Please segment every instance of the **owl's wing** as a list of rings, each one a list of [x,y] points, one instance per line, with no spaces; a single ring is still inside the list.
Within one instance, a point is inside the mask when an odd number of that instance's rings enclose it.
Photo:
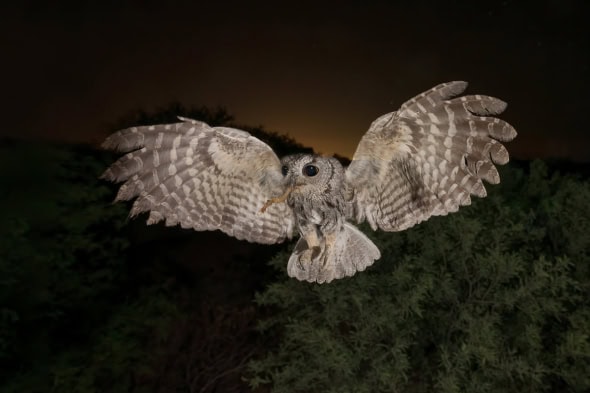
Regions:
[[[488,96],[474,95],[452,98],[462,93],[467,86],[467,82],[452,82],[439,85],[405,102],[398,111],[384,115],[375,120],[361,140],[345,175],[345,186],[354,194],[352,218],[360,222],[366,219],[374,230],[401,231],[425,220],[434,215],[445,215],[471,203],[470,194],[483,197],[487,194],[481,179],[496,185],[500,179],[494,164],[506,164],[509,159],[508,152],[500,142],[511,141],[516,135],[514,128],[504,121],[497,118],[487,116],[501,113],[507,105],[502,101]]]
[[[276,155],[268,145],[244,131],[222,127],[213,128],[202,122],[181,118],[182,122],[174,124],[134,127],[116,132],[104,142],[103,147],[128,153],[107,169],[102,177],[114,182],[123,182],[115,200],[127,200],[137,197],[131,210],[131,216],[150,210],[148,225],[165,219],[166,225],[176,225],[197,230],[220,230],[231,236],[253,242],[270,244],[280,242],[292,235],[294,222],[293,211],[284,203],[276,203],[269,206],[264,213],[259,212],[267,200],[282,195],[285,189],[280,162]]]

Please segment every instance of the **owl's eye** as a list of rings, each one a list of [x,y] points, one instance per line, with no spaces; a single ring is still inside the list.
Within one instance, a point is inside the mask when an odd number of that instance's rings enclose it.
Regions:
[[[319,170],[318,167],[314,165],[309,164],[303,167],[303,174],[309,177],[312,177],[318,174]]]
[[[285,165],[283,165],[281,169],[282,175],[285,176],[288,174],[288,167]]]

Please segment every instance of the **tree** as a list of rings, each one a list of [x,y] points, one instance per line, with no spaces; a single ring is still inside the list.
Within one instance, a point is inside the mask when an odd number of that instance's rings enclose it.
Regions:
[[[216,391],[237,391],[245,387],[239,377],[244,365],[256,348],[256,341],[250,341],[254,311],[250,301],[255,288],[261,288],[275,273],[263,263],[279,248],[246,244],[218,233],[204,233],[161,226],[146,227],[144,219],[127,220],[129,205],[112,203],[117,187],[99,180],[99,176],[118,156],[90,147],[0,140],[0,172],[3,182],[0,192],[0,216],[4,222],[0,229],[0,390],[4,392],[91,392]],[[174,103],[155,113],[136,111],[118,122],[117,129],[134,125],[177,121],[177,114],[203,120],[214,126],[229,125],[233,118],[224,108],[188,107]],[[303,148],[290,138],[255,127],[242,127],[285,153]],[[236,255],[204,255],[191,249],[196,243],[223,252],[237,248]],[[231,288],[214,284],[221,281],[232,282]],[[206,296],[209,303],[201,303]]]
[[[590,387],[590,346],[588,330],[590,323],[588,263],[590,259],[590,184],[570,176],[552,175],[541,161],[531,163],[529,174],[509,167],[503,171],[503,184],[490,188],[489,197],[448,217],[437,217],[402,233],[368,233],[382,251],[383,257],[364,273],[326,285],[309,284],[285,278],[271,285],[256,297],[257,305],[268,309],[268,317],[260,321],[259,328],[266,339],[278,341],[263,357],[249,364],[251,386],[270,384],[272,392],[458,392],[587,391]],[[289,251],[272,259],[271,265],[284,272]]]
[[[96,178],[104,165],[94,150],[14,143],[1,147],[3,177],[6,188],[1,198],[3,224],[0,228],[0,311],[0,382],[23,372],[43,366],[50,362],[54,353],[86,341],[85,334],[108,313],[119,288],[126,281],[125,252],[128,244],[124,234],[125,213],[123,207],[112,207],[110,203],[112,190]]]

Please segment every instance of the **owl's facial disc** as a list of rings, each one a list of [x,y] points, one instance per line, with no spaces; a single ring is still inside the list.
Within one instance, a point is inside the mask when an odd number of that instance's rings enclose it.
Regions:
[[[285,179],[291,187],[295,187],[301,190],[301,187],[314,187],[326,181],[326,176],[329,177],[330,167],[326,158],[320,156],[316,156],[308,154],[297,154],[284,157],[281,162],[281,171]]]

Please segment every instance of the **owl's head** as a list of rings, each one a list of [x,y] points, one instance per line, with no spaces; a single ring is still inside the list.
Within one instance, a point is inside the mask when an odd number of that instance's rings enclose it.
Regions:
[[[340,191],[344,173],[343,168],[339,161],[332,157],[324,157],[316,155],[306,154],[298,154],[287,156],[282,158],[281,162],[282,168],[282,173],[288,183],[302,191],[309,191],[312,189],[324,193],[329,193],[333,191]]]

